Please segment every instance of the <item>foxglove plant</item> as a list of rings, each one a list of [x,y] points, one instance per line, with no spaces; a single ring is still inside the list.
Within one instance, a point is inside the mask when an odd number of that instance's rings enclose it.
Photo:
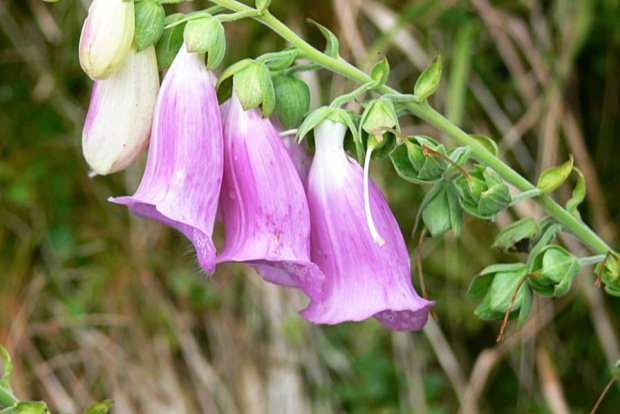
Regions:
[[[312,224],[312,259],[324,273],[326,278],[324,298],[315,300],[301,314],[312,322],[334,324],[346,321],[359,321],[373,316],[388,328],[401,331],[421,329],[427,321],[429,309],[434,303],[418,296],[412,285],[409,256],[403,236],[385,198],[372,180],[367,183],[371,209],[374,213],[374,224],[383,237],[384,244],[378,244],[368,228],[364,202],[364,173],[360,165],[348,158],[343,147],[346,125],[325,119],[315,128],[315,139],[316,151],[309,175],[308,194]]]
[[[129,53],[134,36],[135,27],[134,2],[123,0],[93,0],[90,6],[88,14],[83,26],[79,47],[79,58],[81,66],[85,73],[94,80],[100,80],[106,78],[119,68]]]
[[[482,317],[497,318],[505,309],[505,323],[518,309],[520,324],[528,319],[533,294],[559,296],[567,293],[581,266],[597,264],[597,278],[611,294],[618,295],[617,254],[582,221],[577,208],[585,196],[585,180],[571,161],[543,172],[536,186],[499,159],[497,145],[488,137],[467,134],[434,110],[427,99],[438,90],[442,69],[440,53],[418,78],[411,94],[401,93],[387,86],[390,66],[385,58],[366,73],[340,58],[338,37],[318,24],[328,43],[324,53],[305,42],[268,11],[270,0],[257,0],[254,8],[234,0],[213,0],[215,7],[195,13],[166,16],[159,0],[140,0],[135,17],[133,0],[94,0],[83,30],[80,46],[80,63],[92,79],[111,77],[128,55],[131,42],[141,51],[155,43],[159,70],[164,70],[174,61],[159,93],[146,172],[135,196],[113,199],[142,216],[156,219],[180,230],[195,243],[202,268],[211,273],[216,262],[235,261],[250,264],[268,281],[301,289],[313,300],[303,315],[317,323],[331,323],[375,317],[391,329],[414,330],[423,327],[432,302],[419,298],[411,283],[408,253],[402,236],[383,196],[369,178],[369,161],[389,158],[399,176],[410,183],[433,185],[418,210],[418,218],[435,238],[450,231],[460,235],[464,212],[488,221],[521,200],[531,198],[549,214],[544,219],[518,222],[499,235],[496,245],[507,251],[530,251],[527,263],[491,265],[472,281],[469,296],[484,301],[476,312]],[[97,173],[108,173],[130,162],[140,146],[146,111],[130,112],[111,107],[122,100],[97,83],[85,132],[85,155]],[[230,91],[221,82],[233,76],[232,100],[223,107],[224,135],[213,84],[201,58],[206,52],[208,69],[219,66],[227,49],[222,22],[253,18],[283,37],[293,47],[234,63],[221,73],[218,93],[223,97]],[[360,84],[358,88],[335,99],[331,105],[309,113],[310,91],[297,73],[324,67]],[[299,126],[299,137],[316,127],[316,154],[307,181],[305,149],[281,139],[268,118],[274,112],[288,131]],[[419,117],[464,146],[452,148],[428,136],[401,134],[399,118],[406,111]],[[561,231],[570,232],[596,254],[580,259],[552,244]],[[579,176],[572,197],[563,208],[549,196],[574,172]],[[219,197],[226,242],[217,260],[211,238]],[[343,121],[353,135],[345,146],[365,165],[365,170],[348,158],[343,149]],[[361,116],[340,107],[357,98],[365,109]],[[131,103],[139,99],[138,84],[127,82]],[[506,284],[507,275],[518,274],[519,280]],[[294,66],[300,56],[310,63]],[[521,191],[513,197],[508,184]],[[122,131],[106,128],[118,122]],[[129,148],[120,151],[121,136]],[[140,125],[129,126],[128,118]]]
[[[154,47],[151,46],[138,53],[133,48],[121,67],[108,78],[94,83],[88,112],[83,131],[82,146],[84,157],[96,175],[106,175],[120,171],[132,164],[145,150],[150,136],[154,109],[159,89],[159,75]]]
[[[223,124],[224,136],[224,169],[220,205],[224,225],[225,243],[217,259],[218,263],[231,261],[247,263],[255,267],[265,280],[285,286],[298,287],[312,299],[321,299],[324,278],[318,267],[310,261],[310,216],[303,185],[296,169],[277,131],[268,118],[263,118],[257,108],[244,110],[234,91]]]
[[[127,205],[134,214],[159,221],[180,231],[194,244],[200,265],[205,272],[212,273],[215,269],[215,247],[211,239],[212,235],[222,177],[222,128],[219,109],[214,84],[214,75],[204,66],[204,55],[188,53],[183,45],[179,51],[172,65],[164,78],[156,104],[151,141],[145,172],[136,193],[130,197],[110,198],[111,202]]]

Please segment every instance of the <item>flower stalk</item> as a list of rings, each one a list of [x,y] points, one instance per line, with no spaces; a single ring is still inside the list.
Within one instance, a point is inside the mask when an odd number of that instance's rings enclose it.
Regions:
[[[417,102],[413,100],[405,99],[404,107],[411,113],[424,120],[453,139],[470,148],[472,156],[481,163],[493,169],[505,180],[513,185],[523,193],[537,189],[532,183],[494,155],[489,152],[473,138],[434,109],[426,102]],[[322,53],[304,40],[265,9],[261,14],[252,16],[253,19],[266,26],[301,51],[301,57],[309,60],[324,68],[339,74],[363,85],[373,81],[369,75],[340,57],[335,58]],[[542,195],[533,199],[538,204],[558,222],[564,229],[578,238],[595,253],[604,254],[613,249],[584,223],[573,216],[548,195]],[[209,0],[213,3],[235,12],[248,12],[254,9],[235,0]],[[377,92],[397,97],[405,95],[386,85],[376,87]]]

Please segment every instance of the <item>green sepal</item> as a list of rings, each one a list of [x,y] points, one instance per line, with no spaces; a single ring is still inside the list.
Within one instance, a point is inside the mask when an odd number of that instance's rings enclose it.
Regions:
[[[158,67],[161,72],[170,67],[180,48],[183,43],[183,34],[186,23],[181,23],[177,25],[164,30],[159,40],[156,45],[156,52]],[[182,14],[178,13],[170,15],[165,18],[164,22],[165,26],[176,22],[186,17]]]
[[[415,84],[414,89],[414,94],[422,101],[424,101],[436,91],[440,82],[442,70],[442,63],[440,50],[438,51],[436,56],[428,68],[420,75]]]
[[[458,193],[451,182],[447,181],[443,181],[438,184],[427,194],[423,203],[425,206],[422,213],[422,218],[425,225],[433,237],[437,237],[450,230],[454,230],[456,236],[460,235],[462,228],[462,210],[458,201]]]
[[[295,76],[289,75],[278,75],[273,78],[273,82],[276,100],[275,112],[278,118],[285,128],[290,129],[297,128],[304,119],[310,108],[310,90],[307,84],[303,81]]]
[[[530,252],[530,256],[528,260],[528,265],[531,273],[532,271],[532,264],[533,258],[537,256],[550,242],[554,240],[556,236],[561,230],[561,225],[554,223],[550,223],[543,227],[542,234],[534,240],[533,239],[534,245]]]
[[[521,284],[521,288],[519,290],[511,308],[511,313],[520,309],[521,304],[524,294],[523,285],[528,282],[521,283],[522,279],[527,275],[527,267],[523,265],[515,270],[496,272],[494,278],[488,293],[490,297],[490,309],[496,312],[505,313],[508,309],[510,303],[517,287]]]
[[[217,19],[209,15],[205,15],[204,17],[191,20],[186,24],[184,31],[184,40],[189,53],[207,53],[207,69],[213,69],[219,66],[223,60],[226,50],[226,44],[225,31],[221,22]]]
[[[327,106],[323,106],[318,108],[310,113],[304,120],[299,128],[298,135],[298,141],[301,142],[308,133],[316,127],[321,122],[326,119],[345,124],[350,132],[353,136],[353,141],[356,142],[356,146],[361,144],[361,142],[358,131],[358,127],[350,111],[340,108],[335,108]]]
[[[158,42],[164,32],[165,20],[166,16],[165,11],[160,3],[155,0],[144,0],[135,4],[135,29],[133,41],[137,51],[141,51]]]
[[[569,176],[573,168],[573,158],[574,157],[570,156],[570,160],[565,163],[558,166],[549,168],[542,173],[539,179],[536,187],[545,193],[551,192],[558,188]]]
[[[584,201],[586,194],[586,184],[585,179],[582,173],[578,168],[574,167],[573,169],[577,174],[578,176],[576,185],[572,192],[572,196],[571,197],[566,204],[566,209],[569,213],[575,217],[580,220],[581,218],[580,214],[578,210],[578,206]]]
[[[382,98],[368,102],[360,120],[360,133],[362,140],[368,142],[369,135],[376,135],[374,134],[380,127],[388,127],[396,130],[400,130],[398,119],[393,103],[389,100]],[[383,131],[379,134],[382,138],[374,150],[372,156],[374,160],[381,160],[388,156],[394,147],[396,139],[395,135],[390,131]]]
[[[370,73],[370,77],[376,82],[376,87],[383,86],[387,81],[389,77],[390,69],[389,63],[386,57],[383,57],[383,59],[375,64],[372,68]]]
[[[528,252],[530,247],[531,240],[536,238],[539,234],[541,230],[540,226],[533,218],[525,218],[515,222],[501,230],[499,234],[498,234],[492,247],[501,250],[508,252]]]
[[[328,29],[326,27],[311,19],[307,19],[308,22],[316,26],[321,32],[325,38],[327,43],[326,45],[325,54],[333,58],[337,59],[339,56],[339,48],[340,46],[338,38]]]
[[[490,287],[495,274],[501,272],[519,272],[525,266],[521,263],[511,263],[509,264],[497,264],[491,265],[482,270],[472,281],[466,294],[467,298],[473,300],[478,300],[484,297]]]
[[[217,83],[218,93],[218,99],[221,102],[227,98],[228,88],[230,78],[232,78],[232,85],[244,110],[248,110],[254,108],[260,108],[263,117],[268,117],[274,112],[276,103],[275,92],[270,73],[265,64],[249,59],[244,59],[230,66],[223,71]],[[219,92],[222,87],[222,93]]]

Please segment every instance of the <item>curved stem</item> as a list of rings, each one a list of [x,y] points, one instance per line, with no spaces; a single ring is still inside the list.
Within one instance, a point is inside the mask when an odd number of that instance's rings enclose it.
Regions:
[[[435,110],[425,102],[420,103],[406,100],[404,106],[412,113],[432,125],[445,134],[471,149],[472,156],[481,163],[495,170],[505,180],[523,192],[534,190],[535,186],[505,163],[489,152],[474,139]],[[259,15],[252,18],[266,26],[302,52],[302,57],[308,59],[325,68],[361,84],[365,84],[373,81],[369,75],[341,58],[333,58],[324,54],[306,42],[267,10]],[[561,225],[563,229],[571,233],[578,238],[594,252],[604,254],[612,250],[605,242],[584,223],[569,213],[548,195],[544,195],[533,199]],[[213,3],[224,7],[235,12],[256,10],[235,0],[209,0]],[[379,93],[401,96],[402,94],[384,84],[376,89]]]

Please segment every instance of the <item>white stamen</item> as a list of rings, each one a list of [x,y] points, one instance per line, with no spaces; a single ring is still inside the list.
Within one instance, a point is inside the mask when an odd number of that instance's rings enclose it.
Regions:
[[[298,129],[291,129],[289,130],[283,131],[278,134],[282,137],[283,137],[291,135],[295,135],[298,133]]]
[[[365,159],[364,168],[364,201],[365,211],[367,222],[368,227],[374,242],[381,246],[385,243],[384,239],[380,236],[376,228],[373,220],[370,206],[369,193],[369,168],[372,152],[374,148],[368,148]]]

